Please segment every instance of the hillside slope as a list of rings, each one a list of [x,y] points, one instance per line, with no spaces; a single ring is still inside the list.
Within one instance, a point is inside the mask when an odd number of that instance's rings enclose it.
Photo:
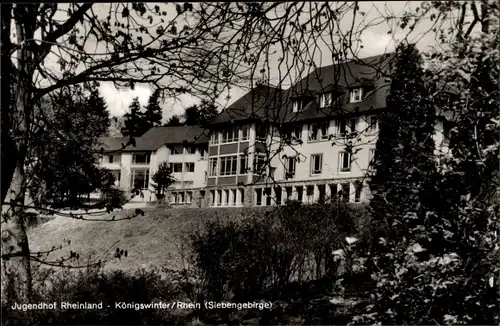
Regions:
[[[182,248],[185,244],[184,238],[192,231],[202,228],[206,222],[218,220],[223,221],[240,219],[255,212],[256,208],[222,208],[218,209],[210,208],[203,209],[197,208],[187,209],[146,208],[144,216],[140,216],[125,220],[111,221],[112,214],[97,218],[108,220],[106,221],[85,221],[63,217],[58,217],[33,229],[29,233],[31,251],[44,251],[49,250],[54,246],[63,248],[51,254],[48,259],[52,261],[66,254],[71,250],[78,253],[82,257],[92,256],[94,261],[100,259],[107,260],[112,258],[117,248],[127,250],[128,255],[119,259],[112,259],[104,265],[105,269],[134,269],[142,267],[148,268],[152,266],[176,268],[180,268]],[[133,209],[116,213],[116,219],[134,214]],[[71,240],[69,245],[65,239]]]

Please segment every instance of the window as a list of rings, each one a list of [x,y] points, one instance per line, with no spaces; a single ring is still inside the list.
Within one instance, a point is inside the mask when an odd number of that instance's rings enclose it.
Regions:
[[[292,157],[287,157],[285,163],[286,164],[285,169],[285,179],[295,178],[296,164],[296,157],[294,156]]]
[[[215,206],[216,202],[216,192],[213,190],[210,191],[210,192],[212,200],[212,201],[211,205],[214,206]]]
[[[256,154],[254,160],[255,160],[254,165],[254,173],[259,174],[265,173],[266,158],[265,154]]]
[[[210,143],[216,145],[214,144],[218,144],[219,138],[219,132],[217,131],[212,131],[210,137]]]
[[[357,202],[361,202],[361,195],[363,187],[363,183],[359,181],[355,181],[354,183],[355,191],[355,197],[354,201]]]
[[[188,154],[195,154],[196,152],[196,147],[192,146],[188,147],[187,150]]]
[[[210,159],[209,170],[209,176],[216,176],[217,174],[217,158],[212,158]]]
[[[308,185],[306,188],[306,190],[307,202],[312,203],[314,198],[314,186],[312,185]]]
[[[311,155],[311,174],[321,174],[322,170],[322,154],[313,154],[315,155]]]
[[[230,191],[229,204],[230,206],[234,206],[236,202],[236,195],[237,197],[236,192],[238,190],[234,189],[231,189]]]
[[[337,189],[337,184],[329,184],[328,186],[330,190],[330,197],[333,199],[337,198],[338,188]]]
[[[351,168],[351,154],[347,152],[341,152],[339,153],[340,167],[340,172],[350,172]]]
[[[176,198],[177,196],[175,192],[172,192],[170,196],[170,202],[173,204],[177,203],[176,202]]]
[[[302,138],[302,126],[294,126],[294,127],[288,130],[286,130],[284,136],[286,141],[287,140],[301,140]]]
[[[108,155],[108,159],[109,163],[113,163],[114,156],[112,155]]]
[[[268,206],[270,206],[272,203],[272,195],[271,188],[265,188],[264,191],[264,193],[266,197],[265,205]]]
[[[181,204],[184,203],[184,194],[183,192],[179,192],[178,194],[177,192],[177,203]]]
[[[248,125],[244,125],[242,126],[241,127],[241,140],[247,140],[249,139],[248,130]]]
[[[234,127],[229,127],[225,129],[222,133],[222,143],[226,143],[238,141],[238,134],[239,130],[238,128],[233,126]]]
[[[244,202],[245,194],[245,190],[241,188],[240,190],[239,188],[240,197],[238,201],[237,199],[237,204],[240,205],[242,205]]]
[[[328,121],[326,122],[318,123],[309,125],[309,141],[327,140],[329,137],[328,130],[329,126],[329,122]]]
[[[291,200],[292,198],[293,192],[293,188],[291,187],[287,187],[285,188],[286,196],[286,200]]]
[[[194,172],[195,170],[195,163],[189,162],[190,163],[185,163],[185,172]]]
[[[255,190],[256,199],[255,202],[257,206],[263,205],[262,204],[262,190],[263,189],[259,188]]]
[[[297,200],[300,202],[302,202],[303,198],[303,186],[297,186],[296,188],[297,196]]]
[[[326,185],[324,184],[320,185],[318,185],[318,189],[319,195],[318,200],[319,198],[319,202],[324,202],[326,197]]]
[[[338,120],[338,136],[343,137],[344,137],[351,133],[356,132],[357,122],[357,118],[352,118],[348,119]]]
[[[368,170],[374,170],[375,168],[375,149],[369,149],[369,163]]]
[[[170,170],[175,173],[182,173],[182,163],[170,163],[169,166],[170,166]]]
[[[186,193],[186,203],[190,204],[192,201],[192,193],[193,192],[189,191],[187,192]]]
[[[171,146],[170,149],[170,155],[176,155],[181,154],[181,153],[178,147],[174,146]]]
[[[256,139],[259,140],[263,140],[265,141],[267,137],[267,126],[262,124],[257,124],[256,127]]]
[[[240,155],[240,159],[239,174],[247,174],[248,166],[248,159],[246,155]]]
[[[355,88],[350,90],[350,103],[353,103],[362,101],[363,91],[363,89],[361,88]]]
[[[133,189],[140,190],[147,189],[149,184],[149,169],[132,169],[131,172],[131,188]]]
[[[221,157],[220,160],[220,175],[222,176],[235,175],[237,174],[237,156],[229,156],[225,157]]]
[[[134,154],[133,155],[133,161],[131,161],[135,164],[149,164],[150,162],[150,154],[148,153],[136,153]]]
[[[292,103],[292,108],[293,112],[299,112],[303,110],[304,106],[304,100],[302,99],[294,99]]]
[[[280,187],[275,187],[274,189],[275,197],[276,195],[275,201],[277,205],[281,205],[282,199],[282,188]]]
[[[339,195],[339,199],[340,199],[344,202],[349,202],[350,189],[350,185],[349,183],[345,183],[340,185],[341,191],[340,189]]]
[[[372,117],[369,117],[369,125],[368,130],[369,134],[373,134],[377,132],[378,128],[378,117],[374,116],[370,116]]]
[[[200,148],[200,159],[202,160],[206,159],[207,153],[207,149],[205,148]]]
[[[332,102],[333,97],[333,93],[329,92],[328,93],[324,93],[320,95],[320,107],[323,108],[329,107],[332,105],[333,101]]]
[[[216,206],[220,206],[221,205],[222,197],[222,192],[221,190],[217,190],[216,193]]]

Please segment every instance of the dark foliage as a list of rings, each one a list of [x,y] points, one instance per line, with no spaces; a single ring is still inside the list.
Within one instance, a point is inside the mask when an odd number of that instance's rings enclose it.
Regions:
[[[170,117],[164,125],[165,126],[182,126],[181,119],[178,115],[174,115]]]
[[[206,100],[202,100],[201,105],[194,105],[186,109],[184,115],[184,125],[205,125],[211,121],[217,114],[217,109],[215,105]]]

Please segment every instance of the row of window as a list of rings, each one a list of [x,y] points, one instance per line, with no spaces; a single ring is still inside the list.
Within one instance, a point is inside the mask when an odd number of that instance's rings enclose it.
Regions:
[[[308,141],[311,142],[313,141],[328,140],[330,136],[329,130],[330,126],[330,121],[318,122],[320,123],[309,124],[308,129]],[[339,137],[345,137],[352,133],[357,132],[358,118],[351,118],[337,121],[336,135]],[[291,140],[295,140],[302,139],[302,126],[295,126],[289,130],[284,132],[285,139]],[[372,134],[376,133],[378,126],[377,116],[371,116],[369,119],[369,125],[367,130],[367,134]]]
[[[321,174],[323,170],[323,154],[312,154],[310,158],[310,175],[316,175]],[[352,163],[352,154],[348,152],[339,152],[339,172],[350,172]],[[296,168],[297,162],[297,156],[290,156],[285,158],[285,179],[290,179],[295,177]],[[375,149],[369,149],[369,163],[370,161],[369,169],[373,166],[372,162],[375,154]]]
[[[244,202],[245,190],[242,188],[238,189],[231,189],[215,190],[211,190],[211,195],[212,199],[211,206],[242,206]]]
[[[354,202],[361,202],[362,198],[363,182],[357,181],[353,183],[354,192],[352,197],[351,194],[351,183],[331,184],[307,185],[281,187],[281,186],[270,188],[260,188],[254,189],[254,205],[261,206],[279,205],[288,200],[296,200],[301,202],[310,203],[318,201],[323,201],[329,199],[339,200],[345,202],[349,202],[352,198]],[[330,194],[327,199],[327,186]]]
[[[319,107],[324,108],[330,107],[334,105],[341,105],[342,96],[337,96],[332,92],[326,92],[321,94],[320,93],[319,102]],[[364,96],[364,92],[363,88],[354,88],[349,91],[349,103],[354,103],[362,101]],[[299,112],[303,110],[305,106],[308,102],[304,99],[299,98],[292,101],[292,112]]]
[[[170,155],[182,155],[183,153],[184,147],[186,150],[186,154],[190,155],[195,154],[196,154],[196,151],[197,147],[191,146],[183,147],[185,146],[171,146],[167,147],[169,148]],[[202,159],[206,157],[208,151],[206,148],[202,148],[198,147],[200,152],[200,156]]]
[[[210,143],[213,144],[224,143],[228,143],[240,141],[244,141],[249,139],[249,132],[248,125],[243,125],[241,126],[231,126],[226,128],[220,132],[214,132],[211,134]]]
[[[239,155],[226,156],[215,158],[211,158],[209,162],[209,176],[228,176],[243,175],[247,174],[249,170],[248,165],[248,155],[243,154]],[[266,162],[266,155],[257,153],[254,157],[254,173],[263,173],[265,168]]]
[[[170,170],[175,173],[179,173],[194,172],[195,170],[195,163],[193,162],[187,162],[185,163],[169,163]],[[184,169],[183,171],[183,167],[184,165]]]
[[[193,192],[191,191],[188,191],[184,192],[172,192],[170,195],[170,203],[173,204],[190,204],[192,201],[193,196]]]

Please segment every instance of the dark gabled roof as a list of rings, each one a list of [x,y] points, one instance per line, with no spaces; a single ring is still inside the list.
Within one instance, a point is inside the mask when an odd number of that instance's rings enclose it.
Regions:
[[[276,108],[282,107],[283,93],[284,91],[276,87],[263,85],[258,85],[248,92],[242,97],[220,113],[210,123],[218,125],[228,123],[234,123],[257,119],[268,120],[274,120]]]
[[[155,127],[146,132],[144,135],[135,138],[135,145],[129,145],[121,151],[127,152],[138,151],[154,151],[166,144],[204,144],[208,143],[208,131],[199,126],[166,126],[164,127]],[[128,145],[129,137],[122,137],[118,138],[112,137],[107,137],[102,139],[105,151],[120,150],[122,142],[123,143]]]
[[[123,145],[127,145],[129,140],[129,137],[104,137],[100,139],[100,144],[101,146],[104,150],[104,152],[111,152],[118,151],[122,149]]]
[[[151,129],[140,137],[136,138],[136,147],[128,146],[126,150],[129,151],[154,151],[166,144],[201,144],[208,143],[208,131],[199,126],[166,126],[164,127],[156,127]]]
[[[291,99],[296,94],[303,94],[307,91],[317,96],[305,106],[301,112],[292,112],[292,105],[291,100],[287,101],[286,108],[282,111],[286,112],[282,120],[283,123],[315,120],[319,120],[337,115],[364,112],[385,108],[386,104],[386,98],[390,83],[389,77],[395,53],[390,53],[357,60],[353,60],[343,63],[318,68],[300,81],[288,90]],[[318,103],[320,94],[326,92],[334,91],[339,98],[340,105],[329,108],[320,108]],[[356,103],[348,103],[349,88],[363,87],[366,93],[363,101]]]

